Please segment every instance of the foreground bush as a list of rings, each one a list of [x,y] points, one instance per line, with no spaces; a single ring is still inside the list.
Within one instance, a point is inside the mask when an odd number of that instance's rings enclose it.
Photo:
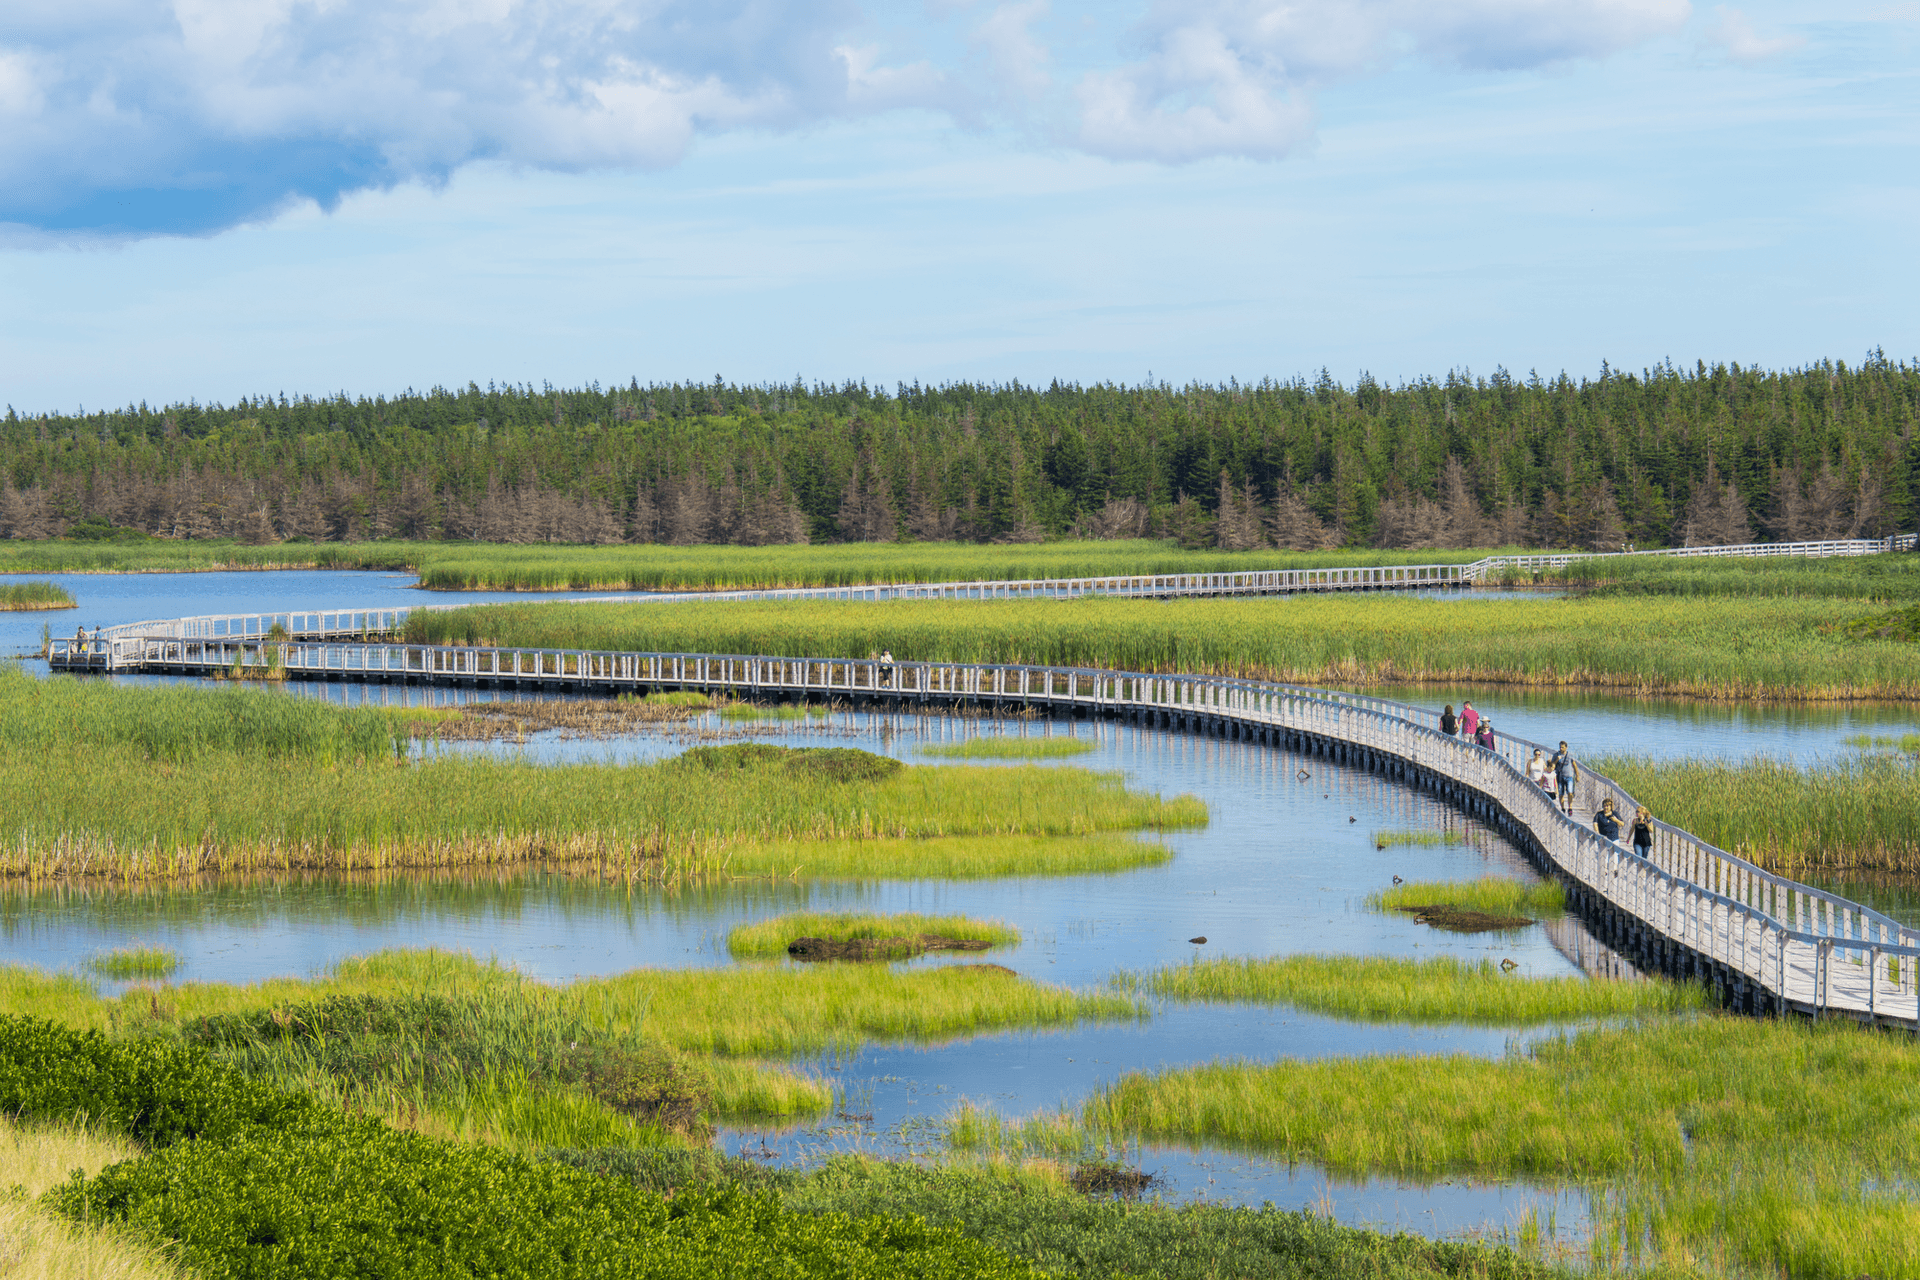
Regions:
[[[954,1231],[913,1218],[794,1212],[772,1195],[725,1183],[665,1195],[558,1163],[539,1164],[493,1148],[444,1142],[392,1130],[374,1118],[352,1117],[219,1066],[193,1047],[141,1041],[128,1043],[30,1018],[0,1017],[0,1107],[21,1116],[88,1120],[127,1131],[156,1150],[88,1177],[76,1176],[46,1196],[51,1208],[82,1221],[123,1224],[158,1242],[176,1242],[181,1262],[205,1276],[250,1280],[352,1277],[647,1277],[818,1277],[840,1279],[1028,1277],[1032,1269]]]

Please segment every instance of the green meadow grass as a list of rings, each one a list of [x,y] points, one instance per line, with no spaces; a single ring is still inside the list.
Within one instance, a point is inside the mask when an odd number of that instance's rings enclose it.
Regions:
[[[1180,1143],[1217,1142],[1349,1173],[1413,1177],[1539,1178],[1583,1183],[1599,1198],[1600,1261],[1612,1264],[1649,1257],[1746,1273],[1841,1277],[1911,1275],[1920,1259],[1920,1204],[1901,1191],[1920,1175],[1920,1105],[1913,1085],[1916,1057],[1909,1038],[1837,1020],[1815,1023],[1709,1014],[1595,1029],[1547,1041],[1505,1059],[1388,1056],[1270,1063],[1229,1062],[1125,1076],[1087,1101],[1080,1122],[1095,1133]]]
[[[1592,764],[1645,804],[1655,816],[1770,869],[1789,874],[1834,870],[1920,871],[1920,808],[1913,800],[1920,783],[1920,762],[1906,755],[1876,754],[1819,760],[1806,765],[1766,756],[1741,761],[1673,759],[1620,756],[1597,758]]]
[[[251,691],[113,687],[0,672],[0,762],[16,798],[0,821],[0,874],[153,877],[216,871],[425,867],[546,861],[596,865],[626,876],[793,874],[798,866],[820,875],[985,874],[1024,869],[1116,869],[1165,855],[1086,837],[1204,825],[1206,808],[1192,796],[1166,800],[1128,790],[1119,776],[1048,767],[903,766],[890,759],[836,749],[797,752],[768,746],[700,750],[654,764],[547,766],[481,757],[441,756],[415,762],[394,759],[393,726],[406,712],[344,709]],[[1039,837],[994,850],[978,843],[989,837]],[[936,847],[926,868],[913,861],[920,840]],[[872,840],[896,843],[862,851],[847,846]]]
[[[1030,738],[1026,737],[985,736],[972,738],[960,743],[932,745],[919,748],[916,754],[934,758],[963,759],[1036,759],[1063,758],[1087,754],[1096,750],[1097,743],[1077,738],[1059,737]]]
[[[64,609],[76,607],[76,602],[68,591],[56,583],[39,581],[21,583],[0,584],[0,611],[31,611]]]
[[[1119,987],[1177,1001],[1283,1003],[1308,1011],[1367,1021],[1519,1025],[1644,1013],[1665,1013],[1703,1007],[1707,998],[1699,987],[1654,980],[1636,982],[1598,981],[1576,976],[1537,978],[1505,973],[1490,959],[1471,961],[1445,955],[1423,960],[1378,956],[1297,955],[1267,958],[1237,957],[1201,959],[1116,979]]]
[[[147,978],[165,978],[177,970],[181,962],[178,955],[164,948],[146,947],[127,947],[90,957],[85,966],[88,970],[102,977],[119,980]]]
[[[1055,601],[695,602],[664,609],[650,604],[516,603],[412,614],[406,626],[410,641],[519,647],[850,657],[888,649],[902,661],[950,661],[1094,667],[1234,676],[1347,686],[1435,683],[1609,688],[1625,692],[1725,699],[1855,700],[1920,698],[1920,665],[1905,642],[1837,637],[1827,629],[1857,612],[1857,605],[1831,598],[1646,597],[1626,606],[1616,599],[1519,597],[1469,601],[1347,594],[1298,598]]]
[[[736,959],[785,956],[789,942],[799,937],[815,937],[837,942],[928,935],[989,942],[999,947],[1020,942],[1019,930],[1001,921],[981,920],[959,915],[892,914],[799,912],[737,926],[728,933],[728,950]]]
[[[1498,877],[1485,877],[1467,882],[1405,882],[1370,894],[1366,899],[1367,905],[1383,910],[1441,904],[1497,915],[1557,915],[1565,910],[1564,888],[1556,881],[1522,881]]]

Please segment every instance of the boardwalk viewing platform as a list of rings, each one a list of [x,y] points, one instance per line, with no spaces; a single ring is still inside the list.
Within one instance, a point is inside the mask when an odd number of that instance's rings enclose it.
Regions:
[[[1326,758],[1431,791],[1496,827],[1568,890],[1569,902],[1610,946],[1647,968],[1707,981],[1727,1004],[1754,1013],[1832,1014],[1920,1030],[1920,931],[1837,895],[1774,874],[1666,823],[1658,823],[1651,857],[1643,858],[1569,817],[1523,773],[1535,744],[1507,736],[1492,750],[1439,733],[1436,712],[1396,701],[1263,681],[1183,674],[972,663],[895,662],[841,657],[620,652],[415,645],[384,638],[404,627],[405,610],[343,610],[174,620],[115,628],[96,639],[54,641],[48,658],[55,671],[273,675],[291,680],[333,680],[541,690],[596,695],[694,690],[748,699],[797,699],[862,707],[1016,707],[1236,738]],[[1637,802],[1610,779],[1587,773],[1577,812],[1590,813],[1605,796],[1630,815]],[[1809,544],[1832,548],[1823,554],[1869,554],[1852,544]],[[1195,592],[1236,589],[1195,582]],[[1876,551],[1897,549],[1884,540],[1868,544]]]

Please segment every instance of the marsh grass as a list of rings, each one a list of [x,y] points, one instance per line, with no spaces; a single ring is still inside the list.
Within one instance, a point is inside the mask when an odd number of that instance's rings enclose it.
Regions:
[[[828,718],[832,713],[829,707],[807,703],[772,703],[730,702],[719,707],[723,720],[735,721],[771,720],[793,722]]]
[[[33,611],[66,609],[76,607],[76,602],[66,589],[52,582],[30,581],[23,583],[0,584],[0,611]]]
[[[1793,875],[1811,872],[1863,870],[1920,873],[1920,808],[1913,800],[1920,783],[1920,760],[1891,753],[1818,760],[1808,765],[1762,756],[1741,761],[1607,757],[1593,763],[1651,809],[1655,816],[1771,870]]]
[[[999,920],[981,920],[960,915],[888,914],[797,912],[737,926],[728,933],[728,950],[735,958],[760,958],[785,956],[789,942],[799,937],[814,937],[834,941],[873,940],[931,935],[964,940],[986,941],[996,946],[1016,945],[1021,939],[1019,930]]]
[[[651,604],[583,603],[485,605],[409,616],[406,634],[415,642],[830,657],[889,650],[902,661],[991,662],[1224,675],[1345,686],[1435,683],[1590,688],[1717,699],[1859,700],[1920,698],[1920,668],[1903,642],[1839,638],[1826,630],[1858,609],[1846,600],[1811,597],[1648,597],[1625,609],[1618,599],[1534,598],[1456,601],[1365,595],[1275,599],[904,601],[874,602],[690,602],[666,610]]]
[[[1367,905],[1383,910],[1440,904],[1498,915],[1558,915],[1566,909],[1564,887],[1558,881],[1522,881],[1498,877],[1484,877],[1473,881],[1459,882],[1406,882],[1369,894],[1366,900]]]
[[[1115,979],[1117,987],[1177,1001],[1283,1003],[1312,1012],[1367,1021],[1520,1025],[1632,1014],[1668,1013],[1704,1007],[1707,998],[1701,988],[1658,980],[1630,982],[1568,977],[1537,978],[1503,972],[1490,958],[1472,962],[1447,955],[1421,960],[1382,956],[1295,955],[1269,958],[1234,957],[1203,959]]]
[[[1604,1193],[1602,1225],[1626,1258],[1723,1259],[1738,1268],[1810,1276],[1905,1275],[1914,1269],[1920,1205],[1896,1191],[1920,1176],[1920,1112],[1913,1095],[1914,1052],[1906,1037],[1838,1021],[1818,1023],[1705,1014],[1594,1029],[1547,1040],[1505,1059],[1388,1056],[1263,1064],[1225,1062],[1125,1077],[1098,1092],[1084,1107],[1081,1122],[1094,1131],[1174,1142],[1219,1142],[1356,1174],[1546,1178],[1584,1183]]]
[[[1436,847],[1467,844],[1467,836],[1462,832],[1454,829],[1440,830],[1420,830],[1391,830],[1374,832],[1372,837],[1377,849],[1385,849],[1398,846],[1423,847]]]
[[[1603,598],[1626,596],[1680,596],[1694,598],[1830,598],[1854,601],[1920,601],[1920,558],[1910,553],[1887,553],[1869,556],[1816,559],[1785,557],[1627,557],[1578,560],[1561,569],[1541,571],[1539,580],[1585,589]]]
[[[1894,750],[1909,754],[1920,753],[1920,733],[1906,733],[1898,735],[1873,735],[1857,734],[1843,737],[1843,745],[1869,750]]]
[[[1030,738],[1026,737],[985,736],[972,738],[960,743],[932,745],[918,748],[917,755],[935,758],[964,759],[1043,759],[1064,758],[1088,754],[1096,750],[1097,743],[1077,738],[1063,737]]]
[[[1122,1151],[1110,1135],[1089,1130],[1079,1117],[1069,1111],[1043,1112],[1014,1120],[964,1099],[943,1121],[943,1135],[948,1145],[955,1150],[980,1153],[1004,1159],[1022,1160],[1034,1157],[1073,1160],[1093,1160],[1109,1158]]]
[[[90,1175],[105,1167],[141,1155],[139,1148],[124,1136],[92,1132],[82,1127],[29,1123],[0,1116],[0,1189],[13,1192],[0,1197],[0,1273],[12,1280],[184,1280],[184,1273],[158,1250],[126,1231],[74,1223],[46,1212],[34,1200],[78,1169]]]
[[[544,766],[527,762],[447,755],[410,763],[393,759],[393,716],[244,691],[104,687],[0,672],[0,763],[16,799],[0,822],[0,875],[147,878],[249,870],[368,870],[533,863],[599,868],[599,874],[661,880],[745,874],[787,874],[812,863],[820,874],[985,874],[991,866],[1019,866],[1021,845],[987,859],[979,846],[933,861],[940,870],[915,869],[901,844],[849,858],[845,849],[794,848],[796,844],[1014,836],[1063,838],[1204,825],[1206,808],[1190,795],[1167,800],[1127,790],[1120,776],[1035,766],[983,770],[958,766],[903,767],[897,760],[844,749],[790,750],[762,745],[696,749],[657,764]],[[1093,842],[1076,850],[1080,869],[1137,865],[1155,857]]]
[[[804,840],[738,843],[709,860],[720,875],[861,880],[915,878],[963,880],[1017,876],[1056,876],[1106,874],[1165,864],[1173,858],[1172,850],[1163,843],[1122,834],[1074,836],[1010,835]]]
[[[154,947],[128,947],[118,949],[95,956],[86,961],[85,968],[99,976],[115,980],[160,979],[168,977],[177,970],[181,962],[180,957],[169,949]]]
[[[109,1024],[111,1006],[101,998],[92,982],[71,974],[51,972],[24,965],[0,964],[0,1012],[48,1019],[81,1030],[104,1030]]]

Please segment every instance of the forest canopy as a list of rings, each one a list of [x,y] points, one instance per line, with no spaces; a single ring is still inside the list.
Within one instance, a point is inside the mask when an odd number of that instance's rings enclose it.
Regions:
[[[1666,363],[1631,375],[1603,365],[1595,378],[1453,374],[1388,387],[1364,374],[1350,387],[1327,375],[1240,385],[923,385],[678,383],[565,389],[495,384],[370,397],[244,396],[234,402],[24,416],[10,406],[0,427],[0,538],[354,540],[390,537],[520,543],[720,543],[1162,537],[1213,548],[1373,546],[1407,549],[1527,544],[1591,549],[1877,536],[1912,528],[1920,507],[1920,365],[1872,353],[1857,366],[1831,360],[1788,371]]]

